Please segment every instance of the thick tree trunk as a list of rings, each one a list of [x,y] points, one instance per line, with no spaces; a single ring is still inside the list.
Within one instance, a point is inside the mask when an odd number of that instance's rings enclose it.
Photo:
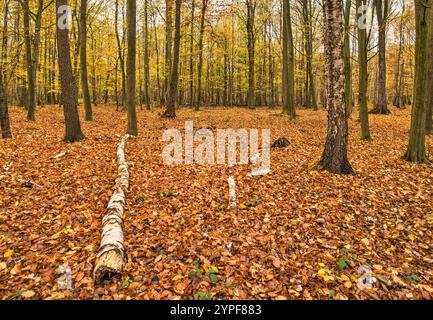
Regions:
[[[85,113],[85,121],[92,121],[93,117],[89,87],[88,83],[87,60],[87,0],[81,0],[80,11],[80,57],[81,77],[81,81],[83,98]]]
[[[58,61],[62,93],[62,99],[64,111],[65,123],[65,142],[69,143],[82,140],[84,137],[82,133],[76,102],[72,68],[70,53],[69,32],[67,28],[59,28],[58,23],[56,25],[57,35]],[[63,6],[67,6],[67,0],[56,0],[56,4],[57,20],[65,13],[61,12],[59,14],[59,8]]]
[[[167,99],[167,105],[165,113],[165,116],[169,118],[176,118],[176,105],[178,89],[177,88],[178,84],[179,68],[180,40],[180,35],[181,13],[181,8],[182,0],[176,0],[175,3],[175,30],[174,41],[173,60],[171,73],[170,78],[168,94]]]
[[[428,42],[433,16],[431,7],[433,0],[415,0],[416,37],[415,60],[415,77],[414,102],[412,108],[411,127],[408,147],[404,159],[411,162],[419,163],[427,161],[425,150],[426,132],[425,128],[427,103],[427,89],[431,81],[429,77],[427,64],[429,55],[429,46]]]
[[[426,119],[426,134],[433,134],[433,119],[432,121],[433,113],[433,81],[430,77],[428,80],[427,92]],[[428,48],[429,54],[428,52],[427,68],[429,76],[433,75],[433,11],[430,7],[430,14],[431,18],[429,28],[430,26],[429,33]],[[428,2],[433,2],[432,0]],[[432,5],[433,3],[429,4]]]
[[[128,135],[137,136],[138,134],[136,110],[136,103],[135,98],[136,88],[136,0],[127,0],[127,11],[126,15],[127,23],[127,57],[126,72],[127,80],[126,84],[127,88],[126,93],[126,100],[128,120],[127,131]]]
[[[190,43],[189,72],[189,84],[190,88],[189,95],[189,105],[192,107],[194,104],[194,31],[195,9],[195,0],[192,0],[191,16],[190,35]]]
[[[283,45],[282,54],[283,74],[282,75],[283,83],[282,87],[283,107],[283,114],[288,115],[292,121],[296,119],[295,103],[294,76],[294,56],[293,39],[291,19],[290,6],[289,0],[283,0],[283,32],[282,41]]]
[[[367,41],[367,32],[366,28],[362,28],[358,27],[358,52],[359,74],[359,88],[358,92],[359,114],[361,126],[361,140],[371,140],[371,137],[369,129],[368,109],[367,100],[368,76],[368,67],[367,65],[368,61],[367,52],[368,54]],[[356,3],[357,8],[361,7],[366,5],[366,0],[357,0]],[[358,21],[363,13],[358,11],[357,16]],[[347,105],[346,108],[347,111]]]
[[[129,187],[129,176],[128,165],[125,158],[125,143],[130,136],[126,135],[121,138],[117,148],[118,168],[118,172],[115,189],[110,200],[102,220],[102,226],[101,243],[97,255],[93,276],[96,283],[100,283],[105,279],[110,278],[121,273],[123,269],[125,252],[123,232],[122,228],[123,224],[124,211],[126,203],[126,194]]]
[[[317,168],[323,170],[327,170],[334,173],[349,174],[353,173],[353,169],[349,163],[347,154],[348,144],[348,124],[345,110],[344,93],[344,78],[343,74],[344,70],[343,51],[343,26],[342,24],[343,0],[323,0],[324,22],[325,60],[326,86],[326,104],[328,115],[328,128],[325,146],[323,154]]]
[[[173,45],[172,36],[173,31],[172,20],[173,0],[166,0],[166,13],[165,11],[166,19],[165,28],[166,28],[165,57],[165,74],[164,87],[165,93],[164,98],[164,102],[167,103],[167,99],[169,94],[169,90],[171,72],[172,68],[172,49]]]

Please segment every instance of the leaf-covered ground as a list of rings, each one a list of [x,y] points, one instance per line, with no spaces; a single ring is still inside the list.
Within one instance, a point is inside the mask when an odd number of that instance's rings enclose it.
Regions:
[[[181,109],[177,120],[160,119],[157,112],[139,111],[140,137],[128,141],[125,154],[130,165],[131,183],[124,227],[128,261],[122,278],[94,286],[91,275],[100,238],[101,219],[114,185],[116,173],[116,144],[124,131],[126,116],[109,107],[96,107],[94,123],[83,123],[86,140],[69,146],[62,142],[64,127],[62,109],[55,107],[40,108],[37,123],[26,123],[24,111],[12,107],[11,118],[14,139],[0,142],[0,299],[7,299],[195,299],[402,299],[433,299],[433,165],[412,165],[399,159],[405,151],[410,119],[410,110],[394,110],[391,116],[371,116],[372,142],[359,141],[359,125],[354,118],[350,120],[350,161],[357,174],[353,176],[340,176],[314,170],[322,151],[326,126],[326,112],[300,111],[298,123],[292,124],[287,118],[278,116],[278,110],[207,110],[199,112]],[[246,177],[251,167],[201,166],[197,165],[165,166],[161,160],[162,134],[165,129],[175,127],[183,130],[186,119],[193,119],[195,128],[270,128],[273,140],[284,135],[291,143],[286,149],[272,149],[270,174],[259,178]],[[227,177],[230,173],[236,177],[240,207],[229,211]],[[60,287],[58,267],[70,265],[72,276],[72,288],[64,290]],[[433,158],[433,138],[427,140],[428,154]],[[371,288],[362,285],[362,278],[372,282]]]

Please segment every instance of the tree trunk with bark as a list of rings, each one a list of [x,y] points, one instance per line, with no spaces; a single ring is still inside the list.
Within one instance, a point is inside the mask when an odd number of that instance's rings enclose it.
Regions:
[[[89,87],[88,83],[87,60],[87,0],[81,0],[80,9],[80,62],[81,80],[83,99],[84,106],[85,112],[85,121],[93,121],[93,115]]]
[[[66,26],[59,26],[60,22],[56,24],[57,35],[58,61],[62,93],[62,98],[65,121],[65,142],[70,143],[82,140],[84,136],[81,130],[80,121],[76,103],[74,82],[70,53],[69,32]],[[59,12],[59,8],[67,6],[67,0],[56,0],[57,22],[65,13],[61,11]]]
[[[178,91],[177,88],[178,84],[179,68],[180,41],[180,35],[181,13],[181,8],[182,0],[175,0],[175,33],[174,37],[173,60],[172,67],[169,84],[169,88],[167,98],[167,104],[165,113],[165,117],[170,118],[176,118],[176,107],[177,95]]]
[[[429,53],[429,31],[433,22],[432,4],[433,0],[415,0],[416,37],[415,54],[415,77],[414,100],[412,108],[411,124],[408,148],[403,158],[407,161],[411,162],[420,163],[428,161],[425,150],[426,134],[426,114],[429,82],[432,82],[428,73],[427,63],[431,65],[431,61],[428,61]]]
[[[138,135],[135,95],[136,91],[136,0],[127,0],[126,16],[127,22],[127,50],[126,77],[126,101],[128,121],[127,132],[129,135],[136,136]]]
[[[283,82],[282,86],[283,108],[283,114],[289,116],[291,120],[296,120],[295,99],[295,95],[294,64],[294,54],[293,39],[291,18],[290,5],[289,0],[283,0],[283,16],[282,55],[283,72],[282,76]]]
[[[376,86],[376,96],[374,109],[370,112],[376,114],[382,114],[386,115],[390,113],[387,103],[386,82],[386,69],[387,71],[386,62],[386,33],[388,16],[389,6],[389,0],[374,0],[376,11],[379,31],[378,32],[378,80]]]
[[[318,164],[318,169],[340,174],[352,174],[353,170],[348,160],[348,125],[345,108],[344,93],[344,70],[343,47],[343,37],[344,39],[342,19],[343,5],[343,0],[323,0],[324,21],[325,63],[326,85],[326,104],[328,115],[328,127],[325,147],[320,161]]]
[[[367,41],[367,32],[366,28],[358,27],[358,56],[359,72],[358,91],[359,115],[361,126],[361,140],[371,140],[371,135],[369,129],[368,109],[367,100],[368,76],[368,59],[367,52],[368,54]],[[359,8],[366,5],[366,0],[356,0],[356,4],[357,8]],[[357,14],[357,20],[361,19],[363,13],[358,11]]]

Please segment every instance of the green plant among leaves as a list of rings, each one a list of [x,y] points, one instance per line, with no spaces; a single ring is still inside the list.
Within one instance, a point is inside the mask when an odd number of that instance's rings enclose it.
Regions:
[[[189,277],[201,277],[202,273],[201,266],[202,268],[202,263],[199,261],[194,261],[193,264],[194,268],[193,270],[189,272]]]
[[[120,288],[123,289],[128,288],[130,284],[132,281],[128,278],[127,278],[123,280]]]
[[[245,203],[245,206],[248,207],[253,207],[259,202],[259,198],[256,197],[254,198],[248,202]]]
[[[419,280],[419,278],[416,274],[412,273],[413,274],[410,274],[405,277],[407,281],[408,281],[414,284],[418,284]]]
[[[217,277],[218,271],[217,267],[211,266],[213,267],[210,267],[206,273],[206,274],[209,278],[212,283],[214,283],[218,282],[218,275]]]
[[[346,257],[342,257],[344,258],[339,258],[337,262],[337,268],[340,272],[341,271],[345,269],[349,269],[350,267],[350,259]]]
[[[173,191],[162,191],[158,192],[158,195],[161,196],[167,197],[171,197],[175,195]]]
[[[212,300],[212,293],[208,292],[210,293],[201,292],[203,291],[198,291],[198,292],[194,294],[194,300]]]

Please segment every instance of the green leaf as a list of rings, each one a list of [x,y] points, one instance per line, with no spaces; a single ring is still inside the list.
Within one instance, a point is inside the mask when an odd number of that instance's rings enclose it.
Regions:
[[[212,273],[208,275],[211,282],[214,283],[218,282],[218,276],[216,274]]]
[[[207,293],[200,291],[194,294],[194,300],[212,300],[212,293],[205,294]]]
[[[259,198],[256,197],[254,198],[248,202],[246,203],[245,204],[246,207],[252,207],[256,205],[259,201]]]
[[[340,271],[345,269],[349,269],[350,267],[350,260],[347,258],[340,258],[339,260],[338,258],[337,265],[337,269]]]
[[[130,284],[131,282],[129,278],[128,278],[124,280],[123,281],[121,285],[121,289],[123,289],[127,288]]]

